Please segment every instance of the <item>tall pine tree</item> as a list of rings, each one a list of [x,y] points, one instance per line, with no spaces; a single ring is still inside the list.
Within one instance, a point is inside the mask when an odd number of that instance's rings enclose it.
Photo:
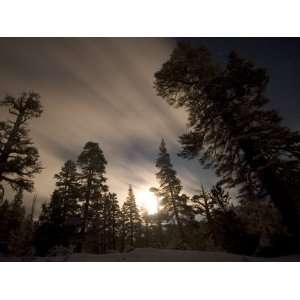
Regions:
[[[242,59],[234,52],[229,55],[227,64],[222,66],[214,62],[210,53],[205,47],[194,48],[186,44],[179,44],[173,52],[170,58],[155,75],[155,85],[159,95],[166,99],[168,103],[177,107],[184,107],[189,116],[188,133],[180,137],[183,148],[181,155],[187,158],[198,157],[206,167],[215,167],[217,175],[221,176],[221,183],[226,183],[229,187],[240,186],[240,196],[255,199],[269,196],[275,205],[281,213],[285,222],[293,234],[300,237],[299,201],[300,147],[300,132],[294,132],[281,125],[281,119],[274,110],[267,110],[266,105],[268,101],[265,95],[265,90],[269,79],[265,70],[257,67],[249,61]]]
[[[82,152],[78,158],[78,164],[81,169],[81,189],[82,197],[81,195],[82,205],[82,221],[81,232],[83,239],[83,245],[85,238],[85,234],[92,225],[91,222],[93,215],[96,211],[92,210],[91,207],[98,202],[100,206],[101,204],[102,198],[105,192],[107,192],[106,179],[104,176],[106,170],[106,166],[107,162],[101,149],[97,143],[91,142],[87,142],[84,147]]]
[[[62,204],[62,217],[64,223],[71,223],[75,221],[76,217],[79,218],[79,207],[80,187],[81,189],[80,183],[80,179],[75,162],[69,160],[65,162],[65,163],[60,172],[54,176],[56,180],[56,192],[59,196],[61,200]]]
[[[141,230],[141,220],[138,208],[136,204],[135,196],[132,189],[132,188],[131,184],[129,187],[128,194],[126,201],[124,202],[122,207],[123,221],[123,233],[125,237],[125,245],[127,241],[129,245],[129,246],[133,248],[136,246],[138,239],[139,241]]]
[[[69,241],[66,236],[64,232],[64,209],[63,200],[61,196],[56,189],[52,194],[51,198],[49,203],[44,203],[38,220],[34,239],[34,243],[36,250],[37,254],[43,256],[49,253],[50,250],[56,246],[68,246]]]
[[[42,107],[40,103],[40,97],[37,93],[31,92],[29,93],[23,93],[18,97],[6,96],[0,103],[0,107],[7,107],[12,119],[0,122],[0,198],[3,198],[4,190],[4,182],[16,190],[21,189],[29,191],[33,190],[33,184],[32,177],[37,173],[41,171],[41,166],[39,160],[39,156],[37,148],[33,146],[33,143],[29,135],[28,123],[30,119],[37,118],[42,114]]]
[[[117,243],[120,237],[121,233],[121,220],[122,222],[121,216],[121,212],[117,198],[117,195],[114,193],[108,193],[109,203],[109,213],[108,217],[109,231],[109,237],[108,244],[110,249],[116,250],[117,248]]]
[[[21,255],[27,254],[28,248],[28,244],[26,238],[26,226],[25,209],[23,201],[23,189],[19,188],[14,197],[13,201],[9,202],[7,200],[3,201],[0,207],[1,228],[0,233],[0,244],[1,252],[7,254],[16,256]]]
[[[186,237],[185,237],[183,220],[184,216],[181,212],[184,212],[186,207],[186,199],[180,195],[182,188],[180,181],[176,175],[176,171],[174,170],[170,160],[170,156],[167,151],[166,146],[163,139],[159,148],[159,155],[156,162],[156,167],[160,170],[156,175],[159,182],[158,194],[161,199],[161,203],[164,212],[168,214],[168,221],[175,220],[179,230],[182,247],[186,247]]]

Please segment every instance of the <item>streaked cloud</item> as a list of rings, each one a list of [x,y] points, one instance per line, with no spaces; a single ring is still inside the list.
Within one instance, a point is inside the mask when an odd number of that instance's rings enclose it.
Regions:
[[[39,149],[44,168],[43,172],[35,177],[37,195],[42,199],[48,199],[54,187],[53,174],[57,173],[66,159],[76,159],[84,144],[89,140],[98,142],[108,160],[107,175],[111,190],[117,192],[121,203],[126,196],[129,182],[138,190],[148,188],[155,183],[155,160],[161,138],[165,138],[176,168],[188,192],[199,188],[200,182],[210,185],[212,179],[211,172],[203,172],[199,164],[177,158],[176,154],[179,150],[178,137],[185,129],[186,116],[183,111],[171,108],[157,96],[153,87],[153,75],[168,57],[174,46],[174,41],[170,39],[134,39],[83,38],[77,39],[0,39],[0,46],[0,68],[1,96],[5,93],[15,94],[30,89],[40,92],[45,111],[41,118],[32,122],[32,134],[35,142]]]

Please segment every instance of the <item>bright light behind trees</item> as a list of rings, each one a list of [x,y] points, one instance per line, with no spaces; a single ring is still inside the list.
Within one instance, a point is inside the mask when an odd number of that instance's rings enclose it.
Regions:
[[[149,214],[153,214],[157,213],[158,209],[158,205],[157,200],[155,195],[149,191],[145,190],[141,190],[136,193],[136,197],[137,205],[141,208],[145,208]]]

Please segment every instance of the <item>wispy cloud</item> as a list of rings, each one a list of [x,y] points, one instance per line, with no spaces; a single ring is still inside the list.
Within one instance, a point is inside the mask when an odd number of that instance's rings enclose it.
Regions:
[[[160,139],[164,137],[174,158],[174,164],[189,191],[197,189],[200,181],[209,184],[212,175],[201,171],[200,165],[176,158],[174,154],[179,150],[178,137],[185,129],[186,116],[183,111],[173,109],[157,96],[153,87],[153,74],[168,57],[174,46],[174,41],[167,39],[108,39],[104,38],[92,39],[0,39],[1,54],[0,59],[1,67],[0,71],[1,93],[17,93],[24,90],[33,89],[41,94],[45,111],[40,120],[35,120],[31,126],[34,140],[39,149],[44,168],[43,172],[35,177],[36,189],[39,196],[44,199],[50,195],[54,187],[53,174],[58,172],[65,159],[76,159],[84,144],[90,140],[98,142],[103,150],[108,161],[107,175],[111,189],[118,193],[121,202],[126,195],[129,182],[137,189],[149,187],[155,183],[155,167],[154,163]]]

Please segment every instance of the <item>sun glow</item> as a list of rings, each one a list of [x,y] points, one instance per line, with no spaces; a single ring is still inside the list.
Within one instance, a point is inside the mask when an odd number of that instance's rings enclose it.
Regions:
[[[142,191],[137,192],[136,197],[138,206],[142,208],[145,208],[149,214],[153,214],[157,213],[158,209],[158,203],[155,195],[149,191],[145,190],[140,190]]]

